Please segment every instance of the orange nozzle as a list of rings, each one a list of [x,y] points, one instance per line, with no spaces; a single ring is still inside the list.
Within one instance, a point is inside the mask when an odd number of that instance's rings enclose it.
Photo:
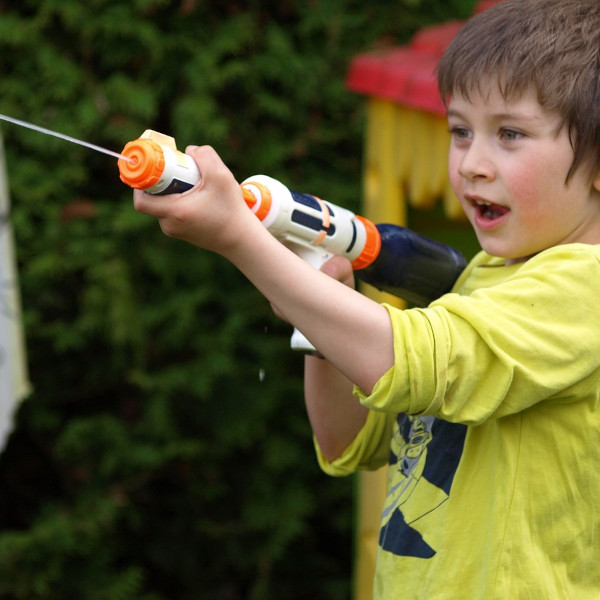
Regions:
[[[118,165],[121,180],[132,188],[141,189],[148,189],[158,182],[164,170],[165,162],[163,151],[160,145],[156,142],[150,139],[144,139],[140,138],[126,144],[122,152],[129,160],[119,158]]]
[[[257,202],[257,198],[255,196],[252,191],[242,185],[243,186],[241,186],[244,199],[248,207],[252,209],[256,203]]]
[[[247,181],[241,186],[246,205],[253,210],[260,221],[263,221],[270,212],[272,204],[272,198],[271,193],[267,186],[255,181]],[[255,208],[256,203],[260,201],[258,208]]]
[[[354,270],[357,270],[365,268],[374,262],[380,252],[381,246],[381,236],[378,229],[376,227],[371,221],[363,217],[357,215],[356,218],[362,222],[365,227],[366,233],[366,238],[365,245],[360,255],[352,261],[352,266]]]

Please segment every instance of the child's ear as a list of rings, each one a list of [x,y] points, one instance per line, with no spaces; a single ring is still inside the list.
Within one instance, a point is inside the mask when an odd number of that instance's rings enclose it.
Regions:
[[[598,171],[595,175],[592,181],[594,189],[597,191],[600,191],[600,171]]]

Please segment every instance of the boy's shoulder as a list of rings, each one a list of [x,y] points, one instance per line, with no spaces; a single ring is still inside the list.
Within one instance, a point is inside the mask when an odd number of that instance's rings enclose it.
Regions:
[[[539,253],[522,263],[522,268],[527,269],[535,269],[544,268],[550,265],[557,267],[561,266],[567,269],[577,269],[595,267],[600,267],[600,245],[594,244],[573,243],[554,246]]]
[[[546,264],[555,262],[566,261],[569,263],[595,263],[600,261],[600,244],[593,244],[573,243],[553,246],[535,255],[523,262],[510,265],[505,265],[506,259],[490,255],[483,251],[478,252],[471,260],[468,265],[466,270],[472,270],[479,267],[490,268],[500,268],[518,271],[519,269],[539,268]]]
[[[572,281],[580,280],[581,284],[592,287],[592,282],[597,282],[600,286],[600,245],[595,245],[577,243],[554,246],[539,253],[524,262],[506,265],[504,258],[492,256],[483,251],[475,255],[457,281],[453,290],[467,295],[476,289],[492,287],[510,279],[519,278],[541,278],[546,279],[550,273],[552,278],[563,277]]]

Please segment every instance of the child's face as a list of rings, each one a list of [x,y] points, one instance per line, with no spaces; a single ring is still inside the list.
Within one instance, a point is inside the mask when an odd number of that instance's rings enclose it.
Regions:
[[[600,243],[600,174],[591,185],[586,169],[578,169],[565,184],[574,155],[566,129],[560,129],[561,116],[543,110],[533,89],[517,100],[505,101],[495,86],[489,96],[473,94],[469,100],[461,96],[453,97],[448,106],[448,120],[451,132],[449,159],[450,181],[475,231],[482,248],[490,254],[507,258],[509,263],[523,260],[551,246],[573,242]]]

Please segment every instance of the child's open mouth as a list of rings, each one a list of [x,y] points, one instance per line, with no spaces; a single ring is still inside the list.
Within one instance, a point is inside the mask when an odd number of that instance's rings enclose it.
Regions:
[[[484,220],[491,221],[495,220],[503,216],[510,211],[508,208],[485,201],[476,201],[475,206],[479,218]]]
[[[511,210],[507,207],[503,206],[475,197],[469,197],[465,197],[468,199],[475,210],[475,220],[474,224],[481,230],[490,230],[494,229],[503,222],[505,217]]]

